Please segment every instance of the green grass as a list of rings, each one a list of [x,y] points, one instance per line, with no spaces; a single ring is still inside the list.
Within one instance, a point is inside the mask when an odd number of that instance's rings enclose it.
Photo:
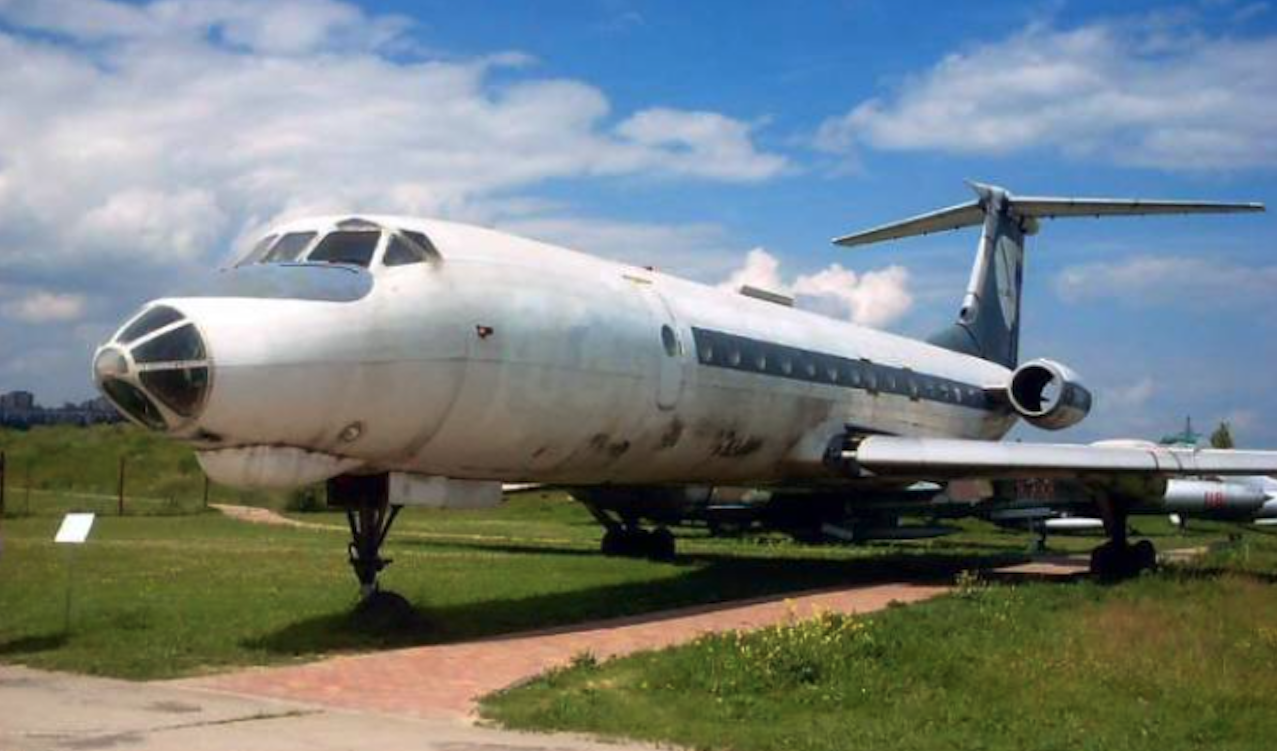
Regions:
[[[993,533],[998,540],[860,548],[813,548],[772,540],[687,539],[678,562],[668,564],[601,557],[597,552],[600,530],[583,508],[560,495],[523,494],[496,510],[476,512],[405,511],[385,551],[396,562],[383,574],[383,586],[407,597],[423,616],[413,628],[370,627],[352,614],[357,588],[344,556],[347,534],[338,514],[306,514],[299,517],[332,527],[318,530],[252,525],[211,513],[182,516],[102,517],[88,544],[75,552],[75,613],[70,634],[62,633],[68,552],[50,542],[59,520],[48,515],[0,521],[0,660],[36,666],[136,678],[172,677],[233,666],[305,660],[331,653],[444,642],[735,598],[907,576],[922,581],[950,581],[959,570],[976,563],[1015,559],[1024,546],[1023,537]]]
[[[71,509],[116,514],[120,459],[125,459],[125,514],[157,514],[198,513],[203,507],[204,476],[191,449],[164,437],[129,424],[88,426],[40,426],[24,431],[0,427],[0,450],[7,454],[6,515],[60,515]],[[287,494],[236,490],[215,485],[210,488],[210,502],[283,507]]]
[[[1095,749],[1269,748],[1277,730],[1272,701],[1277,686],[1277,537],[1256,531],[1198,561],[1109,588],[1082,581],[1010,585],[967,582],[955,595],[858,619],[831,615],[756,632],[706,637],[688,645],[597,664],[586,658],[524,686],[486,698],[484,716],[515,728],[584,731],[706,748],[748,750],[884,748]]]

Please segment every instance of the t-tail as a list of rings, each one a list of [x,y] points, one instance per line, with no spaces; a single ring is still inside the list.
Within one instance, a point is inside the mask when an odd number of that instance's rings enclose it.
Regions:
[[[851,247],[979,225],[983,226],[970,279],[956,322],[927,338],[930,343],[1014,368],[1018,364],[1021,293],[1024,270],[1025,238],[1037,232],[1040,219],[1134,215],[1250,212],[1265,210],[1263,204],[1016,196],[999,187],[970,181],[976,200],[835,239],[834,244]]]

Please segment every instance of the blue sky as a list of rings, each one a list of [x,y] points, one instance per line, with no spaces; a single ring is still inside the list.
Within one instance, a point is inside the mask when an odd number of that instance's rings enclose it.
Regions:
[[[107,2],[0,0],[0,371],[0,389],[29,388],[47,403],[91,396],[87,364],[92,348],[128,311],[216,265],[272,220],[316,210],[381,210],[441,216],[495,226],[716,283],[746,279],[785,288],[812,308],[914,336],[938,328],[955,312],[977,240],[972,231],[848,252],[827,244],[831,236],[968,199],[963,179],[993,181],[1020,193],[1254,200],[1277,206],[1277,12],[1268,2],[819,3],[503,2],[346,3],[336,0]],[[1277,447],[1277,400],[1271,373],[1277,362],[1277,214],[1257,216],[1057,222],[1031,240],[1024,317],[1024,354],[1056,358],[1080,371],[1098,394],[1097,413],[1065,439],[1162,435],[1190,414],[1203,426],[1228,418],[1245,445]]]

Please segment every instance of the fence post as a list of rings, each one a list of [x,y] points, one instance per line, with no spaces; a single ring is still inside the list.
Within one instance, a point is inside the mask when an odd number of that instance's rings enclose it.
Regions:
[[[203,507],[207,510],[209,504],[210,484],[210,479],[206,474],[204,475],[203,492]]]
[[[124,515],[125,503],[125,479],[126,461],[125,456],[121,455],[119,459],[119,463],[117,487],[118,515],[122,517]]]

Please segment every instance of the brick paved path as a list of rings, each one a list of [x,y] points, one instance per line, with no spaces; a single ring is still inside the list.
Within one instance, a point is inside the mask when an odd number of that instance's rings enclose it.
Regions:
[[[886,584],[692,608],[457,644],[429,646],[333,658],[305,665],[256,669],[179,681],[183,685],[254,696],[281,698],[333,707],[425,717],[464,717],[472,714],[478,697],[531,678],[549,668],[568,663],[574,655],[588,651],[600,659],[683,643],[703,633],[756,628],[782,622],[794,615],[804,618],[821,609],[850,613],[866,613],[880,610],[892,602],[912,603],[942,594],[948,587],[907,584]]]

